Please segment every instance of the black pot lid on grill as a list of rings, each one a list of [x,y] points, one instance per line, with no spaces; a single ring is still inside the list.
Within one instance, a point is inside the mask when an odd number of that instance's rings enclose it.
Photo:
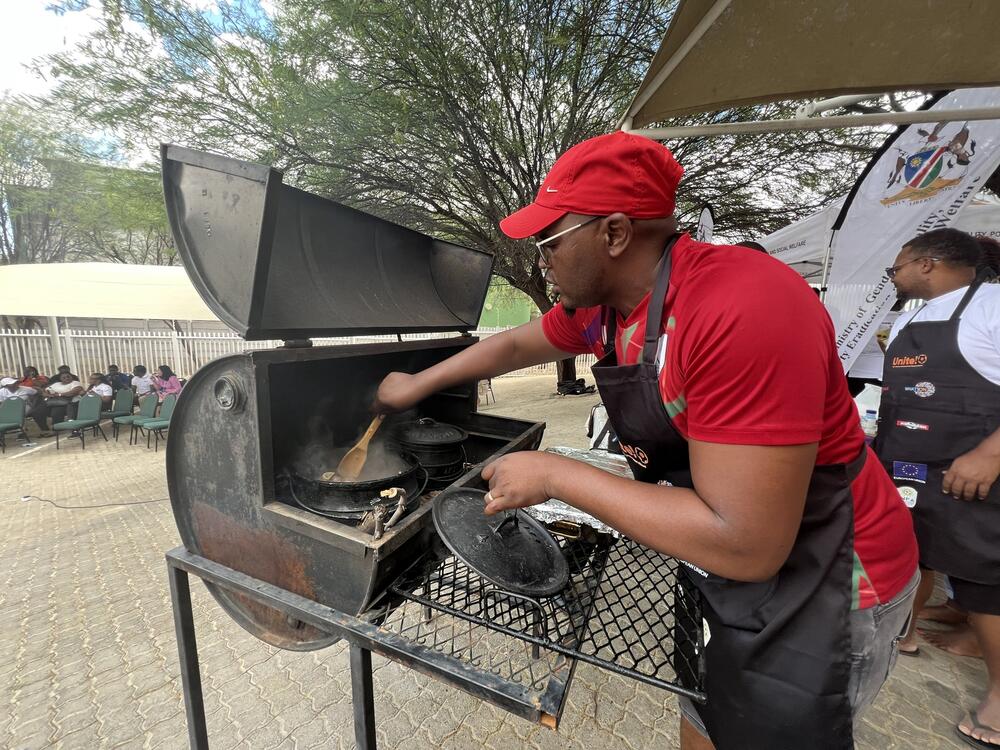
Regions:
[[[463,488],[456,488],[441,493],[434,499],[433,518],[436,529],[442,540],[454,554],[483,578],[510,592],[533,597],[543,597],[555,595],[566,587],[569,579],[568,564],[557,542],[539,522],[520,511],[488,516],[483,513],[485,491]]]
[[[395,433],[399,441],[409,446],[442,447],[460,444],[466,440],[468,435],[464,430],[449,424],[438,422],[431,418],[422,418],[415,421],[403,423],[398,426]]]

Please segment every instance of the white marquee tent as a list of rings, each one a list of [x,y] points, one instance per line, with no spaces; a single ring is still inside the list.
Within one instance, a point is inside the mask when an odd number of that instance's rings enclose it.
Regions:
[[[152,266],[94,262],[87,263],[21,264],[0,266],[0,315],[44,317],[83,317],[121,319],[217,320],[192,285],[182,266]]]
[[[817,283],[821,280],[825,256],[830,242],[833,224],[841,209],[844,199],[839,198],[823,209],[799,221],[795,222],[759,240],[770,254],[796,269],[807,280]],[[960,212],[953,226],[969,233],[1000,239],[1000,200],[982,197],[974,200]]]

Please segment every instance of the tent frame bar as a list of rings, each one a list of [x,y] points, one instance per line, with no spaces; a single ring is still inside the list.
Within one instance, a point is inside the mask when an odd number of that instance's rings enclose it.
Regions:
[[[714,5],[703,17],[673,55],[665,63],[642,93],[635,98],[628,108],[620,124],[621,130],[630,131],[632,127],[632,114],[645,105],[662,84],[696,45],[730,4],[732,0],[715,0]]]
[[[796,118],[810,117],[831,110],[846,107],[883,96],[885,94],[862,94],[858,95],[851,95],[841,96],[808,102],[798,107],[795,114]]]
[[[658,128],[646,128],[634,130],[624,126],[625,131],[657,140],[695,137],[848,128],[953,121],[971,121],[1000,119],[1000,106],[934,111],[921,110],[902,112],[891,112],[820,117],[799,117],[781,120],[752,121]]]

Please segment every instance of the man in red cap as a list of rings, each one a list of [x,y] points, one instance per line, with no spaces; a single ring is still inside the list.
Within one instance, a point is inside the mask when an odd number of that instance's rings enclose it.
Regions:
[[[891,668],[916,587],[917,551],[908,512],[890,478],[867,448],[837,355],[831,321],[813,291],[786,265],[751,249],[699,243],[678,232],[673,216],[676,188],[684,171],[664,145],[618,131],[577,144],[556,161],[532,203],[501,222],[501,230],[514,239],[535,236],[545,277],[561,301],[538,321],[489,338],[420,374],[391,373],[378,388],[376,410],[399,411],[454,385],[585,352],[602,357],[592,372],[637,482],[565,458],[538,452],[515,452],[485,467],[487,513],[536,504],[553,496],[594,515],[627,536],[685,563],[683,571],[703,593],[707,702],[698,706],[682,698],[681,747],[730,749],[853,748],[852,723],[877,694]]]

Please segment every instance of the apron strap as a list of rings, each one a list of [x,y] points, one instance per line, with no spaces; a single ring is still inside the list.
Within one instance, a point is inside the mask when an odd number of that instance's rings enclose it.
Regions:
[[[972,283],[948,321],[952,322],[959,319],[969,302],[971,301],[979,287],[983,283],[980,279]],[[924,301],[907,323],[904,328],[919,321],[916,320],[920,313],[927,305],[927,301]]]
[[[617,312],[605,306],[602,311],[603,318],[604,354],[606,356],[615,351],[617,330]]]
[[[860,474],[866,462],[868,453],[867,446],[863,446],[861,452],[856,458],[846,465],[846,471],[849,482],[853,482]]]
[[[644,345],[641,362],[649,364],[655,364],[657,344],[659,338],[665,301],[668,291],[672,263],[671,256],[673,247],[680,235],[675,233],[667,242],[657,275],[647,311],[647,316]]]
[[[972,283],[953,313],[950,319],[952,321],[959,319],[967,306],[981,285],[982,281],[976,281]]]

